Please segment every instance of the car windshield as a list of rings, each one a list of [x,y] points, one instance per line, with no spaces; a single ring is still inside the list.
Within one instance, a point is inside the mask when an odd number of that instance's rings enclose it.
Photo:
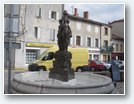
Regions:
[[[39,60],[42,56],[43,55],[47,53],[47,50],[43,52],[37,57],[37,60]]]
[[[102,64],[102,62],[98,61],[94,61],[98,64]]]

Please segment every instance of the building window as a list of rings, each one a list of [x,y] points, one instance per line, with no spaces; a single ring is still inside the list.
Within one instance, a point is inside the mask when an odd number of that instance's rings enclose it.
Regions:
[[[94,55],[94,60],[99,60],[99,55]]]
[[[38,27],[34,27],[34,37],[37,38],[38,38]]]
[[[41,8],[38,8],[36,11],[36,16],[37,18],[41,18]]]
[[[104,48],[108,48],[108,41],[106,40],[104,40]]]
[[[88,25],[87,27],[87,31],[90,32],[91,32],[91,25]]]
[[[81,37],[80,36],[76,36],[76,45],[79,45],[80,46],[81,41]]]
[[[87,46],[91,47],[91,38],[87,38]]]
[[[55,29],[50,29],[50,39],[51,41],[55,41]]]
[[[107,58],[107,56],[105,55],[103,55],[103,61],[106,62]]]
[[[96,26],[95,28],[95,32],[98,33],[99,31],[99,27]]]
[[[98,46],[99,42],[98,39],[95,39],[95,47],[99,47],[99,44]]]
[[[120,48],[120,52],[123,52],[123,45],[121,43]]]
[[[36,60],[39,54],[39,50],[30,49],[26,49],[26,64],[29,64],[31,61]]]
[[[77,22],[76,26],[77,30],[81,30],[81,23]]]
[[[118,51],[118,44],[116,44],[116,51]]]
[[[108,28],[105,27],[105,35],[108,35]]]
[[[55,11],[51,11],[51,19],[57,20],[56,19],[56,12]]]
[[[92,54],[89,54],[89,63],[92,59]]]

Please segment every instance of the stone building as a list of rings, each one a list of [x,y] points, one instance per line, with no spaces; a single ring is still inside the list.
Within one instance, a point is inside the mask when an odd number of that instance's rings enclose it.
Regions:
[[[12,41],[20,43],[21,45],[20,49],[12,49],[12,67],[19,68],[27,68],[28,64],[33,60],[36,59],[39,54],[43,52],[46,48],[42,47],[38,47],[45,44],[54,45],[52,44],[57,44],[57,35],[59,23],[58,20],[62,17],[62,13],[64,9],[64,5],[60,4],[9,4],[5,4],[4,14],[5,26],[4,30],[5,36],[4,38],[5,42],[9,39],[8,34],[11,33],[8,29],[10,21],[11,20],[13,20],[13,26],[12,26],[15,32],[13,33],[14,37]],[[111,30],[110,26],[107,24],[96,21],[90,19],[88,10],[83,13],[83,17],[78,16],[78,11],[76,7],[73,15],[69,15],[70,22],[70,26],[72,31],[72,35],[73,35],[70,41],[70,45],[74,47],[85,47],[88,49],[89,53],[89,60],[110,60],[111,58],[110,53],[111,55],[111,51],[109,47],[111,46],[110,42]],[[8,65],[8,48],[4,47],[4,66],[7,67]],[[13,16],[14,19],[11,18],[10,14],[12,14],[10,11],[12,6]]]
[[[96,21],[91,20],[89,16],[89,12],[87,11],[83,12],[83,17],[80,17],[78,14],[78,9],[76,8],[74,9],[74,13],[73,15],[69,15],[70,22],[70,26],[72,30],[72,35],[73,35],[71,39],[70,44],[73,46],[77,46],[84,47],[88,48],[89,52],[89,60],[107,60],[111,58],[110,55],[111,53],[109,52],[105,52],[108,50],[103,50],[102,52],[102,49],[110,47],[110,41],[111,31],[110,31],[111,29],[109,25],[107,24],[106,24]]]
[[[32,43],[36,43],[45,44],[43,43],[56,44],[57,42],[57,36],[56,36],[58,29],[59,22],[58,21],[61,17],[63,11],[64,5],[60,4],[19,4],[13,4],[12,3],[13,7],[17,7],[17,9],[19,12],[18,17],[19,15],[18,27],[16,28],[19,28],[19,32],[17,36],[16,37],[16,41],[20,42],[21,44],[21,48],[19,49],[14,50],[13,54],[13,58],[11,58],[15,61],[11,63],[14,65],[11,67],[20,68],[27,68],[28,65],[31,61],[32,60],[36,59],[39,54],[45,50],[45,48],[42,48],[34,46],[31,46],[28,44]],[[6,12],[10,11],[11,7],[10,9],[11,4],[6,4],[5,7],[5,15],[6,13]],[[5,66],[7,66],[6,62],[8,62],[8,58],[6,58],[7,55],[5,54],[4,58],[5,62]],[[8,53],[6,49],[5,52],[6,53]],[[6,40],[6,37],[5,38]]]
[[[111,37],[111,41],[114,47],[114,49],[111,55],[113,59],[120,60],[124,60],[124,19],[119,19],[121,20],[117,20],[110,23],[110,24],[112,28],[111,27],[111,32],[112,36]]]

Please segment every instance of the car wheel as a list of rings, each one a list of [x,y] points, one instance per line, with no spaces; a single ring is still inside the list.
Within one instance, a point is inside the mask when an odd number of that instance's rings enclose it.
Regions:
[[[83,68],[82,67],[78,67],[76,70],[76,72],[82,72],[83,70]]]
[[[107,71],[108,70],[106,66],[104,66],[104,70]]]
[[[38,71],[45,71],[47,70],[43,67],[38,67]]]
[[[91,71],[95,71],[95,68],[93,67],[91,67]]]

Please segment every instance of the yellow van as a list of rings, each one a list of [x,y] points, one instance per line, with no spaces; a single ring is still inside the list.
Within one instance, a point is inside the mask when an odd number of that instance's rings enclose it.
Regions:
[[[54,47],[49,48],[41,54],[39,56],[36,61],[35,59],[31,64],[30,63],[28,67],[29,71],[38,71],[42,70],[45,71],[49,71],[49,69],[53,67],[53,62],[54,58],[53,57],[56,50],[57,52],[58,48],[57,46],[52,46]],[[69,46],[68,51],[72,53],[72,60],[71,58],[72,67],[74,70],[75,71],[82,71],[82,67],[85,65],[88,65],[88,61],[89,57],[87,48],[76,48],[70,47]]]

